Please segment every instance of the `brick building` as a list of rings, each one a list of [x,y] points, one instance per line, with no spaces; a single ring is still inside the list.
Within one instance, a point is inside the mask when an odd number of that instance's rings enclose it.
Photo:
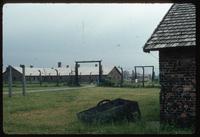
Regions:
[[[195,57],[196,39],[196,22],[195,5],[188,3],[180,4],[173,4],[153,33],[143,48],[144,52],[148,52],[158,50],[159,52],[160,79],[161,90],[160,93],[160,118],[161,122],[165,121],[178,123],[182,125],[189,125],[193,123],[195,119],[196,115],[196,61]]]

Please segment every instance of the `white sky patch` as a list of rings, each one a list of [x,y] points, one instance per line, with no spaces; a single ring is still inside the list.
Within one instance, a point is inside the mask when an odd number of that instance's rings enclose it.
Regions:
[[[6,4],[3,8],[3,62],[4,66],[9,65],[19,66],[19,64],[24,64],[29,66],[31,64],[38,67],[50,67],[57,66],[57,62],[61,61],[63,65],[74,65],[74,60],[98,60],[102,59],[102,65],[107,66],[113,65],[122,66],[127,69],[131,70],[137,65],[153,65],[158,69],[158,52],[152,52],[151,55],[147,53],[144,53],[142,48],[172,4],[166,4]]]

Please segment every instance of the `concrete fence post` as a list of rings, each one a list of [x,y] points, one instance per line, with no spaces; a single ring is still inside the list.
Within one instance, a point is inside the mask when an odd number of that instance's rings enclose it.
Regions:
[[[8,75],[9,83],[9,97],[13,96],[12,95],[12,69],[10,65],[8,66],[9,72],[9,77]]]
[[[58,70],[56,68],[55,70],[57,74],[57,80],[56,78],[57,82],[56,86],[59,86],[59,77]]]
[[[39,73],[39,77],[40,87],[42,85],[42,81],[41,70],[38,70],[40,74]]]
[[[152,83],[154,80],[155,74],[154,69],[154,65],[152,68]]]
[[[76,63],[75,66],[75,83],[78,87],[79,84],[78,75],[78,63]]]
[[[123,73],[123,68],[119,66],[117,67],[121,69],[121,78],[120,85],[122,88],[123,85],[123,83],[124,79],[123,81],[124,77],[124,73],[123,75],[124,71]]]
[[[143,73],[143,81],[142,79],[143,83],[143,88],[144,86],[144,67],[142,67]]]
[[[23,84],[22,89],[23,87],[22,93],[24,97],[25,95],[26,89],[26,85],[25,72],[25,65],[20,65],[21,68],[22,66],[22,86]]]
[[[134,67],[135,71],[135,77],[133,78],[137,79],[137,73],[136,66]]]

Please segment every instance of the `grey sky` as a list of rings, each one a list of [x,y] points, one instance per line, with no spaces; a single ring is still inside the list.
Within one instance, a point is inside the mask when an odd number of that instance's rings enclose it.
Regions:
[[[53,67],[57,66],[57,62],[61,61],[64,66],[68,64],[72,66],[75,60],[97,60],[102,59],[104,67],[105,66],[119,65],[130,71],[135,65],[153,65],[157,68],[159,67],[158,62],[158,52],[144,53],[142,48],[146,42],[166,13],[172,4],[6,4],[3,8],[3,65],[5,66],[10,65],[19,66],[19,64],[24,64],[28,66],[32,64],[36,67]],[[159,73],[157,69],[155,73]]]

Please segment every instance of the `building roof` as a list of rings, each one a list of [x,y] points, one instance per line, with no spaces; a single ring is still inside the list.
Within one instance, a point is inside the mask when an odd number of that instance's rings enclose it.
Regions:
[[[85,67],[81,66],[80,68],[79,66],[78,72],[79,70],[79,75],[91,75],[89,74],[94,75],[99,75],[99,67],[94,67],[96,68],[90,67]],[[107,67],[103,67],[102,70],[102,72],[103,70],[102,75],[106,75],[114,68],[112,67],[113,68]]]
[[[2,67],[2,72],[3,74],[6,70],[6,68],[4,67]]]
[[[196,44],[196,13],[195,5],[190,3],[185,3],[179,4],[181,3],[177,4],[173,4],[158,26],[154,31],[150,38],[149,39],[145,44],[143,48],[144,52],[148,52],[151,50],[156,50],[165,48],[180,47],[195,46]]]
[[[113,68],[109,73],[114,69],[121,75],[122,75],[122,73],[121,69],[119,70],[115,65]]]
[[[46,75],[51,76],[56,76],[57,74],[56,70],[55,69],[57,69],[58,71],[58,73],[60,76],[65,75],[69,75],[70,72],[71,74],[71,69],[69,68],[56,68],[52,69],[54,68],[35,68],[25,67],[25,76],[39,76],[40,74],[39,70],[41,71],[41,75],[44,76],[48,76]],[[14,69],[21,73],[22,73],[22,68],[20,67],[13,67]]]
[[[44,76],[57,76],[57,74],[56,70],[58,70],[58,74],[61,76],[70,75],[75,75],[74,69],[73,71],[71,68],[63,68],[65,67],[57,68],[38,68],[32,67],[34,68],[26,67],[25,68],[25,76],[39,76],[40,74],[39,70],[41,71],[41,75]],[[79,71],[79,75],[99,75],[99,68],[97,67],[98,68],[86,67],[81,67],[77,70]],[[103,67],[102,70],[103,68],[103,73],[101,74],[105,75],[109,75],[107,74],[114,68],[108,67]],[[12,66],[14,69],[21,73],[22,73],[22,69],[21,67],[17,67],[13,66],[15,67]]]

